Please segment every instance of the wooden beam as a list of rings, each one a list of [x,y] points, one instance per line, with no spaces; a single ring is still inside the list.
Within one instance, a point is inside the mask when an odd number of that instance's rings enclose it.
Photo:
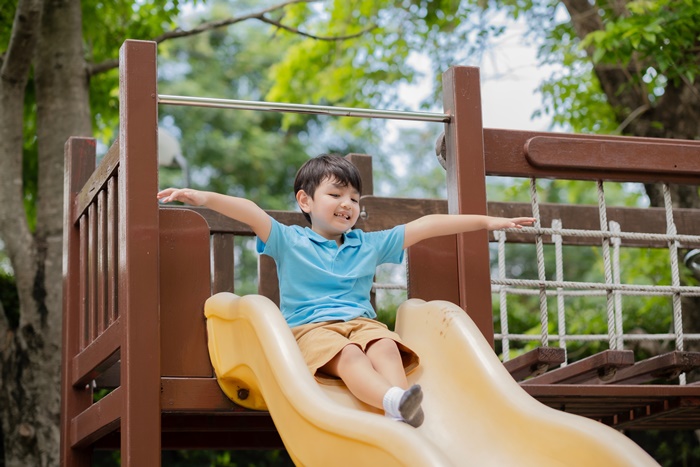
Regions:
[[[508,370],[516,381],[520,381],[526,378],[534,376],[539,376],[548,370],[557,366],[565,361],[565,349],[556,347],[539,347],[508,361],[503,363],[504,367]]]
[[[601,379],[608,379],[612,378],[617,369],[633,365],[634,363],[634,355],[632,350],[606,350],[592,356],[536,377],[524,381],[520,384],[525,385],[562,384],[560,383],[574,384],[589,380],[596,376]]]

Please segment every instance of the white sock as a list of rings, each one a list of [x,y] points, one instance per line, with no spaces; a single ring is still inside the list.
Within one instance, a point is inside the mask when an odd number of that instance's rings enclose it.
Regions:
[[[399,411],[399,405],[402,397],[405,391],[399,387],[391,387],[387,391],[383,397],[383,406],[386,416],[393,419],[400,420],[404,420]]]

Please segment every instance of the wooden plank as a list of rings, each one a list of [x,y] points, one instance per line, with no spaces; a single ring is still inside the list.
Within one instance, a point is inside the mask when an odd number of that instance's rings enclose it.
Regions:
[[[119,351],[122,341],[122,324],[120,320],[116,320],[99,336],[88,346],[71,359],[71,365],[70,384],[76,387],[87,384],[93,379],[97,378],[101,373],[116,362],[119,358]]]
[[[124,329],[121,353],[121,387],[124,391],[124,403],[121,415],[121,461],[123,467],[146,465],[156,467],[160,465],[160,440],[157,435],[160,431],[160,379],[159,272],[159,219],[156,195],[158,188],[157,137],[158,132],[157,91],[157,58],[155,42],[127,40],[120,49],[119,88],[120,117],[119,138],[120,144],[119,167],[119,296],[120,316]]]
[[[244,411],[248,410],[233,403],[223,392],[219,386],[216,378],[176,378],[162,377],[161,382],[161,398],[160,402],[163,412],[217,412]]]
[[[426,301],[437,300],[445,300],[454,303],[459,303],[458,274],[457,266],[454,260],[457,251],[456,236],[452,235],[424,240],[408,248],[407,253],[407,281],[409,298],[418,298]]]
[[[687,418],[683,415],[691,415],[695,412],[697,418],[697,413],[700,408],[700,398],[675,398],[668,400],[647,405],[637,410],[630,410],[614,416],[615,417],[603,418],[603,422],[619,429],[623,429],[637,427],[641,425],[649,426],[649,424],[660,421],[664,426],[670,418]],[[698,426],[697,422],[694,426]]]
[[[211,234],[212,266],[212,295],[221,292],[234,292],[234,280],[235,276],[234,263],[234,236],[230,234],[218,233]]]
[[[275,260],[266,255],[260,255],[258,261],[258,294],[262,295],[268,298],[279,307],[280,305],[280,297],[279,284]]]
[[[86,410],[71,420],[70,435],[70,447],[75,448],[87,447],[108,433],[117,429],[120,422],[122,398],[122,388],[117,388],[98,401],[93,404]]]
[[[675,141],[674,143],[627,140],[606,140],[594,138],[586,139],[555,136],[537,136],[528,140],[525,146],[525,155],[532,165],[541,168],[556,168],[603,171],[628,171],[632,169],[640,172],[700,175],[700,146],[695,142],[683,145],[683,141]]]
[[[363,230],[368,231],[373,231],[389,229],[397,225],[405,224],[420,217],[430,214],[446,214],[448,211],[447,201],[439,199],[385,198],[387,197],[363,196],[360,202],[361,206],[365,212],[365,217],[359,220],[357,226]]]
[[[508,361],[503,363],[504,367],[510,372],[512,377],[517,381],[533,376],[539,376],[548,370],[557,366],[564,362],[566,353],[564,349],[556,347],[539,347]]]
[[[592,170],[536,167],[530,164],[525,155],[525,144],[532,138],[540,136],[552,136],[552,133],[515,130],[492,129],[484,128],[483,133],[485,167],[487,175],[521,177],[550,178],[566,180],[604,180],[624,182],[649,183],[675,183],[697,185],[697,175],[689,173],[682,173],[645,172],[639,171],[632,165],[625,171]],[[558,134],[554,135],[571,141],[588,140],[602,140],[616,142],[641,142],[675,144],[698,145],[696,141],[652,138],[571,134]]]
[[[107,196],[105,190],[101,190],[97,199],[97,304],[97,311],[98,315],[97,330],[97,334],[101,333],[109,326],[108,305],[108,259],[107,236],[108,225],[107,220]]]
[[[480,73],[478,67],[450,67],[442,76],[444,112],[452,117],[449,123],[445,125],[445,150],[448,208],[449,214],[487,214],[486,185],[484,154],[484,145],[480,83]],[[466,311],[489,343],[493,345],[492,299],[490,289],[490,268],[488,242],[488,234],[486,230],[457,234],[457,253],[455,260],[457,265],[459,300],[457,304]],[[438,284],[436,280],[428,284]]]
[[[97,242],[97,207],[95,203],[91,203],[88,208],[87,225],[88,231],[87,258],[88,262],[87,275],[88,282],[87,293],[88,307],[87,305],[88,343],[93,342],[97,335],[98,323],[98,314],[97,305],[98,294],[97,292],[98,284],[97,257],[98,259]]]
[[[108,194],[107,203],[107,217],[108,229],[107,238],[108,290],[108,323],[112,323],[119,317],[118,304],[118,230],[119,226],[118,193],[116,177],[111,177],[107,185]]]
[[[209,243],[209,230],[204,218],[189,209],[160,210],[159,270],[160,276],[160,330],[161,356],[160,367],[161,375],[186,377],[190,376],[209,377],[213,375],[207,348],[206,325],[204,314],[204,302],[211,296]]]
[[[570,383],[554,384],[528,384],[520,383],[521,387],[530,395],[539,399],[547,399],[553,401],[561,401],[566,400],[586,402],[605,397],[610,402],[617,403],[639,399],[643,400],[647,403],[674,397],[700,397],[700,387],[688,385],[664,385],[660,384],[640,385],[631,385],[627,384],[611,385],[571,384]]]
[[[634,353],[630,350],[606,350],[592,356],[578,361],[539,376],[523,381],[521,385],[543,385],[567,383],[568,384],[573,384],[589,380],[593,377],[596,376],[602,379],[607,379],[612,377],[617,369],[633,365],[634,363]]]
[[[662,379],[670,380],[678,377],[680,373],[691,371],[700,368],[700,352],[691,352],[675,351],[653,357],[636,363],[633,366],[619,369],[609,380],[603,381],[596,379],[585,383],[587,384],[638,384],[647,383],[655,380]]]
[[[67,435],[70,431],[72,419],[92,404],[92,391],[84,386],[76,388],[72,383],[72,370],[73,358],[83,347],[84,337],[82,323],[84,289],[83,285],[84,273],[81,246],[86,238],[81,238],[81,231],[76,227],[75,198],[95,168],[95,156],[96,142],[93,138],[72,137],[66,142],[64,156],[65,171],[64,180],[63,246],[63,283],[61,367],[60,428],[64,435],[60,437],[60,465],[79,467],[87,467],[91,465],[90,451],[72,449]]]
[[[78,275],[80,303],[79,307],[80,321],[79,325],[80,333],[80,350],[84,349],[90,342],[89,335],[89,307],[88,303],[89,299],[89,268],[88,253],[89,249],[88,244],[88,219],[87,215],[82,215],[79,221],[79,277]]]
[[[372,157],[366,154],[351,153],[344,156],[358,168],[362,183],[362,195],[372,195],[374,191],[373,174]]]
[[[212,233],[223,233],[237,235],[250,236],[254,235],[250,227],[243,223],[206,208],[191,206],[161,205],[160,210],[175,209],[187,209],[192,210],[200,214],[207,222]],[[308,224],[303,216],[300,212],[284,211],[267,211],[267,213],[281,223],[287,225],[297,225],[308,226]]]
[[[103,190],[108,182],[115,174],[119,166],[119,153],[120,149],[118,139],[110,147],[97,168],[93,171],[91,175],[75,198],[74,204],[72,222],[76,223],[79,217],[86,211],[88,207],[94,200],[99,191]]]

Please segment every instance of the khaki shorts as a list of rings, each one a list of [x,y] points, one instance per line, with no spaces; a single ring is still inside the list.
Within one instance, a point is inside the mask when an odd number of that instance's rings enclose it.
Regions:
[[[317,371],[332,359],[346,346],[350,344],[357,344],[364,352],[373,341],[384,338],[388,338],[395,341],[400,352],[404,367],[407,374],[419,365],[419,357],[412,350],[402,343],[399,335],[389,330],[386,325],[374,319],[362,318],[358,318],[348,321],[330,321],[303,325],[291,328],[307,365],[309,369],[319,382],[327,384],[342,384],[341,380],[336,377]]]

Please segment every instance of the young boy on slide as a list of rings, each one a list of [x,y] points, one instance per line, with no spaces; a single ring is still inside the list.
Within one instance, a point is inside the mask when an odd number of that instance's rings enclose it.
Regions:
[[[518,228],[534,223],[534,218],[501,218],[478,215],[429,215],[386,231],[368,232],[352,229],[360,214],[359,204],[362,188],[359,172],[351,162],[339,155],[324,154],[308,161],[299,169],[294,184],[296,199],[311,228],[281,225],[250,200],[197,190],[167,188],[156,195],[163,202],[180,201],[191,205],[205,206],[250,226],[257,236],[257,252],[273,257],[277,266],[281,301],[280,308],[296,339],[311,373],[318,378],[340,378],[358,399],[385,412],[386,416],[418,427],[423,423],[424,415],[421,405],[423,395],[419,385],[408,386],[406,373],[418,365],[419,357],[401,342],[400,337],[377,320],[369,299],[376,266],[385,263],[400,263],[406,248],[426,238],[484,229]]]

